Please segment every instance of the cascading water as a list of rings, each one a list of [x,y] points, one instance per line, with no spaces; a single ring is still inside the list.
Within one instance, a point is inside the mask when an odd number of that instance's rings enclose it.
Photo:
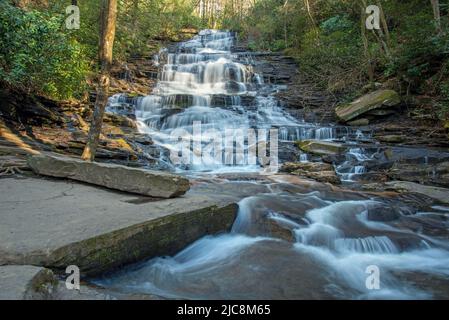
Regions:
[[[97,280],[97,284],[126,292],[150,293],[170,298],[205,299],[312,299],[316,298],[373,299],[421,299],[449,297],[449,241],[430,236],[425,232],[416,235],[410,228],[416,217],[406,214],[393,203],[383,203],[378,200],[335,201],[336,195],[325,195],[318,192],[306,194],[295,194],[280,192],[254,196],[240,200],[238,217],[230,233],[217,236],[208,236],[197,241],[173,257],[156,258],[105,278]],[[373,266],[380,270],[380,288],[372,289],[366,285],[367,269]],[[381,221],[385,211],[399,215],[398,220],[389,222]],[[433,226],[448,238],[449,222]],[[446,213],[433,212],[435,216],[443,217]]]
[[[327,140],[347,136],[348,132],[332,126],[325,127],[303,122],[293,117],[283,110],[273,94],[279,90],[278,86],[263,83],[263,77],[254,70],[254,61],[242,55],[233,54],[231,51],[235,38],[232,32],[205,30],[191,40],[184,42],[173,48],[161,50],[156,60],[160,70],[158,84],[151,95],[135,100],[135,114],[141,132],[151,135],[156,144],[168,149],[173,153],[186,154],[190,161],[186,161],[181,165],[173,163],[174,170],[207,171],[258,171],[261,163],[250,163],[246,157],[243,161],[227,161],[219,156],[215,156],[216,161],[206,162],[204,154],[208,150],[207,146],[217,142],[217,135],[223,135],[227,128],[233,131],[238,129],[243,137],[242,146],[245,157],[252,146],[248,138],[250,128],[257,131],[258,142],[268,139],[268,132],[258,130],[277,129],[279,141],[292,141],[306,139],[318,139]],[[110,99],[110,105],[116,105],[120,100],[120,94]],[[202,147],[199,152],[189,141],[199,141]],[[227,147],[225,139],[220,140],[222,151]],[[234,134],[230,139],[238,143],[238,139]],[[200,124],[201,128],[195,131],[194,124]],[[109,107],[107,111],[118,112],[114,108]]]
[[[202,238],[173,257],[158,257],[93,281],[99,285],[127,292],[153,294],[168,298],[209,299],[315,299],[326,298],[365,299],[388,298],[397,299],[449,297],[449,235],[448,208],[437,204],[419,210],[402,200],[333,191],[315,191],[304,193],[285,183],[271,183],[264,185],[268,191],[240,200],[238,215],[230,233]],[[279,128],[279,141],[291,141],[301,139],[344,139],[361,137],[360,132],[338,127],[321,127],[295,119],[283,110],[272,95],[276,90],[276,86],[261,83],[262,76],[254,72],[250,59],[235,55],[231,51],[235,39],[231,32],[205,30],[191,40],[180,44],[175,49],[163,50],[156,61],[162,66],[158,84],[152,95],[138,99],[135,114],[142,132],[149,133],[156,143],[172,151],[180,152],[195,149],[179,141],[176,130],[183,129],[183,133],[193,140],[202,143],[213,136],[212,130],[239,129],[245,131],[251,128],[264,129]],[[377,149],[367,150],[353,145],[346,155],[346,161],[336,168],[343,179],[349,180],[365,171],[368,164],[376,157]],[[234,170],[240,172],[260,170],[259,166],[224,164],[219,161],[206,164],[201,161],[202,156],[191,152],[198,162],[188,166],[175,166],[177,170],[192,172]],[[380,285],[375,289],[367,285],[368,271],[375,267],[380,271]],[[201,122],[202,130],[200,139],[194,128],[194,122]],[[297,161],[309,161],[307,154],[301,154]],[[240,147],[245,150],[251,147],[244,139]],[[231,189],[239,189],[239,185],[228,182]]]

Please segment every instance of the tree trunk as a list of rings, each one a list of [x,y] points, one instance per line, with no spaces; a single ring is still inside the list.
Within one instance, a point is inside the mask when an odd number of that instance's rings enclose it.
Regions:
[[[369,78],[370,86],[374,86],[374,69],[372,63],[371,55],[369,51],[369,46],[368,39],[366,34],[365,15],[366,1],[364,0],[362,1],[361,12],[361,34],[363,42],[364,48],[364,53],[367,63],[367,73]]]
[[[114,44],[116,22],[117,8],[117,0],[101,0],[100,32],[99,56],[101,67],[99,82],[97,88],[97,94],[93,117],[91,123],[86,145],[82,155],[82,159],[90,161],[93,161],[95,157],[97,147],[99,142],[104,113],[109,93],[110,76],[109,73],[112,62],[113,42]]]
[[[440,11],[439,0],[431,0],[431,3],[433,11],[436,28],[437,32],[440,33],[442,32],[441,21]]]
[[[283,7],[284,13],[284,38],[285,48],[289,47],[288,46],[288,40],[287,23],[287,10],[288,0],[285,0]]]
[[[389,47],[390,43],[390,35],[387,22],[386,19],[383,9],[383,8],[380,1],[377,1],[377,6],[379,7],[380,11],[380,19],[385,37],[386,38],[386,42],[388,45]]]

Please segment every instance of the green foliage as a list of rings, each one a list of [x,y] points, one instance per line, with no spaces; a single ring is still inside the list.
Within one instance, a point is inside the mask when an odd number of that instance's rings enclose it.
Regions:
[[[363,29],[365,16],[361,16],[364,9],[360,0],[335,1],[331,0],[316,0],[302,1],[258,0],[241,28],[250,42],[250,47],[254,50],[260,49],[281,50],[285,49],[286,53],[296,57],[303,74],[330,91],[343,94],[347,97],[352,97],[354,92],[360,92],[369,80],[369,69],[374,73],[374,81],[384,82],[388,78],[394,78],[404,92],[411,94],[424,94],[430,91],[441,96],[438,106],[448,105],[448,82],[449,76],[443,75],[442,66],[448,62],[449,44],[449,28],[448,5],[441,1],[441,19],[443,32],[437,32],[430,1],[414,0],[405,0],[401,1],[387,0],[381,1],[389,32],[389,38],[382,32]],[[436,85],[432,78],[440,79]],[[366,38],[366,49],[363,43]],[[429,87],[428,83],[434,84]]]
[[[114,52],[115,58],[121,59],[125,59],[132,54],[148,54],[155,51],[155,48],[149,44],[149,40],[154,39],[160,39],[170,41],[177,41],[184,40],[181,33],[185,29],[197,29],[201,27],[201,23],[199,18],[193,15],[195,1],[191,0],[175,0],[153,1],[141,0],[137,1],[131,0],[119,2],[116,37]]]
[[[392,59],[386,63],[384,73],[388,77],[395,76],[399,77],[408,84],[411,89],[419,91],[422,80],[429,77],[436,72],[434,62],[440,63],[445,51],[447,51],[448,38],[447,34],[436,35],[435,28],[432,22],[433,18],[430,9],[422,7],[420,11],[413,7],[408,7],[410,14],[406,19],[397,20],[401,23],[394,34],[396,45],[395,45]],[[402,11],[406,12],[407,7],[401,6]]]
[[[80,95],[85,87],[85,76],[88,70],[88,66],[84,58],[83,47],[75,40],[71,36],[63,26],[64,20],[63,15],[52,15],[34,10],[24,11],[12,6],[8,2],[1,0],[0,5],[0,78],[10,85],[56,98],[69,98],[75,95]]]
[[[359,37],[358,30],[351,29],[344,31],[338,31],[337,27],[333,32],[320,33],[317,40],[315,31],[311,31],[304,36],[302,42],[302,49],[296,55],[301,64],[301,67],[304,72],[312,77],[326,88],[333,91],[352,91],[347,88],[360,87],[364,79],[364,68],[362,43],[358,41]],[[319,45],[315,45],[318,41]]]
[[[327,34],[331,34],[331,33],[340,31],[345,32],[349,31],[350,32],[354,27],[354,23],[345,16],[338,15],[330,18],[321,23],[320,27],[323,32]]]

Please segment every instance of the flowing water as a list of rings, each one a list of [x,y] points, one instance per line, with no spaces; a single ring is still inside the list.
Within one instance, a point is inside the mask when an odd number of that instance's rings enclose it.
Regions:
[[[126,292],[153,294],[168,298],[207,299],[313,299],[330,298],[353,299],[410,299],[449,298],[449,207],[405,196],[393,198],[325,189],[305,190],[284,182],[247,182],[260,185],[260,192],[244,196],[242,183],[230,181],[222,187],[242,194],[237,218],[230,233],[202,238],[172,257],[157,257],[94,280],[99,285]],[[170,169],[192,177],[211,177],[228,172],[240,173],[263,172],[267,162],[259,157],[252,163],[249,158],[251,148],[263,141],[270,141],[269,150],[273,142],[271,129],[276,128],[276,137],[280,143],[306,139],[341,140],[351,145],[345,157],[336,169],[342,179],[351,182],[353,178],[366,172],[366,165],[379,154],[379,147],[365,149],[358,146],[359,141],[370,137],[354,129],[306,123],[288,114],[272,94],[283,88],[263,81],[263,75],[256,72],[256,64],[250,55],[231,52],[236,38],[230,32],[205,30],[191,40],[161,51],[156,60],[160,67],[159,80],[153,94],[136,101],[135,113],[141,131],[150,134],[156,144],[177,155],[186,154],[189,161],[176,164],[167,154],[159,160]],[[227,128],[230,132],[232,153],[229,159],[224,155],[210,157],[209,161],[203,161],[212,141],[224,133]],[[215,140],[213,146],[220,150],[226,150],[226,140]],[[110,112],[121,97],[116,96],[111,99]],[[301,154],[296,161],[310,161],[308,154]],[[258,141],[249,138],[251,129],[257,134]],[[235,150],[243,150],[240,159]],[[378,271],[380,282],[375,284]]]

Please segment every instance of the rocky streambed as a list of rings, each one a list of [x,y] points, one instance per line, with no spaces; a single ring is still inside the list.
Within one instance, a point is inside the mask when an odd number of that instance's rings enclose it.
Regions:
[[[2,179],[2,216],[0,262],[6,265],[37,265],[47,267],[60,274],[68,264],[79,264],[86,283],[81,294],[66,291],[50,277],[48,287],[60,293],[42,295],[55,298],[101,298],[274,299],[411,299],[449,298],[449,209],[447,136],[443,130],[410,126],[411,120],[387,123],[396,116],[404,114],[402,100],[390,88],[380,88],[349,104],[336,107],[337,101],[304,83],[292,59],[278,54],[249,52],[238,46],[233,33],[205,30],[191,40],[171,46],[145,67],[151,74],[153,88],[146,97],[119,93],[111,97],[98,160],[170,172],[190,181],[190,189],[179,198],[165,199],[122,193],[65,180],[40,179],[35,176]],[[200,122],[203,130],[257,130],[277,129],[279,173],[266,172],[267,163],[238,163],[235,154],[230,163],[215,161],[203,163],[193,144],[186,144],[174,134],[182,129],[182,137],[195,140],[194,124]],[[65,124],[55,131],[53,139],[40,126],[32,126],[32,133],[15,129],[10,123],[3,127],[0,151],[5,152],[11,168],[28,169],[21,154],[49,151],[73,155],[81,151],[85,140],[84,118],[78,116],[77,106],[65,107],[55,114]],[[380,272],[380,286],[374,288],[366,284],[368,273],[373,267]],[[174,152],[188,152],[193,162],[176,164],[170,156]],[[40,269],[20,269],[32,278],[42,279]],[[246,156],[252,147],[245,137],[241,146]],[[29,288],[18,294],[26,297],[43,297],[31,294]],[[431,138],[430,146],[424,144],[426,136]],[[23,199],[15,199],[14,194],[24,194]],[[4,270],[4,280],[12,270]],[[199,143],[207,148],[208,140]]]
[[[248,299],[393,298],[448,298],[448,206],[443,194],[448,194],[445,185],[448,155],[442,133],[434,142],[440,149],[427,148],[418,142],[407,144],[411,139],[387,130],[379,131],[380,123],[394,114],[401,114],[402,102],[396,92],[383,87],[351,103],[323,113],[323,104],[332,103],[332,99],[300,91],[298,83],[293,86],[297,92],[296,97],[289,87],[298,77],[293,72],[294,60],[276,54],[247,52],[240,47],[236,47],[233,33],[205,31],[195,38],[160,53],[159,81],[152,94],[131,103],[141,131],[153,136],[155,144],[172,151],[192,151],[191,145],[181,144],[170,136],[178,128],[195,141],[194,122],[200,122],[209,129],[278,129],[280,175],[263,175],[263,165],[208,163],[199,162],[192,165],[174,165],[162,158],[167,167],[200,183],[193,188],[198,192],[212,188],[219,194],[238,198],[239,211],[230,232],[200,239],[175,255],[152,258],[116,272],[91,280],[97,285],[123,293],[151,294],[167,298],[209,299]],[[367,270],[374,266],[381,273],[381,286],[374,289],[366,284]],[[121,113],[123,96],[116,96],[111,101],[111,111]],[[315,107],[319,111],[312,121],[309,110]]]

